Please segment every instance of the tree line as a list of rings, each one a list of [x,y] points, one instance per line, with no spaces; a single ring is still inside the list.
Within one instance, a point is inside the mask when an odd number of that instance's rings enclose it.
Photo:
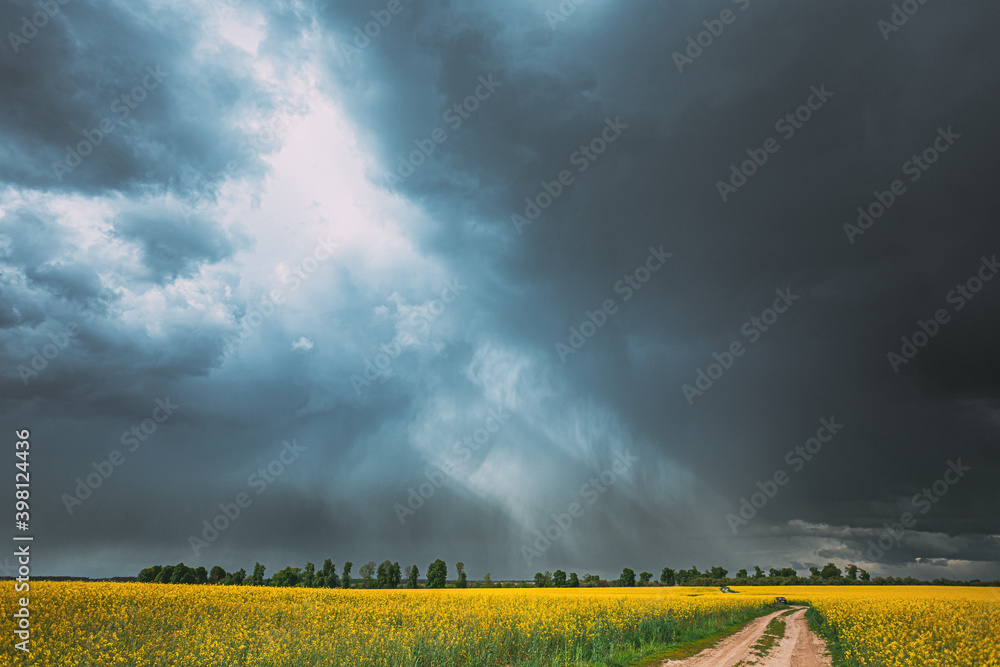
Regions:
[[[582,585],[627,587],[655,585],[675,586],[725,586],[730,584],[741,585],[793,585],[827,583],[886,583],[886,580],[872,580],[868,572],[851,563],[844,572],[832,562],[822,568],[810,567],[810,577],[800,577],[794,568],[770,568],[766,575],[761,567],[755,565],[753,574],[742,568],[730,579],[728,570],[720,566],[713,566],[701,572],[696,565],[687,570],[664,567],[657,581],[653,581],[653,574],[644,570],[637,575],[633,569],[625,567],[617,580],[605,581],[594,575],[585,574],[581,581],[575,572],[568,575],[563,571],[535,573],[535,587],[576,587]]]
[[[464,563],[458,562],[455,567],[458,578],[449,583],[456,588],[481,587],[606,587],[664,586],[803,585],[987,585],[1000,586],[1000,582],[956,581],[940,578],[929,582],[913,578],[871,577],[868,572],[854,564],[848,564],[843,570],[831,562],[821,568],[812,566],[808,577],[798,575],[794,568],[769,568],[767,573],[755,564],[751,574],[748,569],[739,569],[734,577],[729,577],[729,571],[721,566],[713,566],[700,572],[695,565],[688,570],[665,567],[655,582],[652,573],[644,570],[637,575],[631,568],[625,567],[617,580],[605,580],[588,572],[582,576],[560,570],[535,573],[533,582],[493,582],[488,572],[482,580],[469,582]],[[265,566],[256,562],[250,577],[243,568],[230,573],[217,564],[208,571],[204,566],[192,568],[182,562],[175,565],[156,565],[139,571],[137,581],[145,583],[269,586],[286,587],[388,589],[421,587],[419,567],[415,564],[401,568],[399,563],[386,560],[380,564],[370,561],[359,568],[357,578],[352,578],[353,562],[345,562],[339,576],[331,559],[326,559],[319,571],[311,561],[303,567],[287,567],[265,578]],[[444,588],[449,585],[447,564],[440,558],[429,564],[422,588]]]
[[[604,581],[594,575],[586,574],[580,580],[574,572],[567,576],[562,570],[535,574],[535,587],[609,586],[622,587],[647,586],[715,586],[728,589],[729,585],[751,586],[834,585],[965,585],[1000,586],[1000,581],[986,582],[975,580],[965,582],[939,578],[932,581],[919,580],[912,577],[873,577],[864,569],[854,564],[848,564],[843,570],[831,562],[821,568],[812,565],[809,576],[799,576],[794,568],[769,568],[766,574],[760,566],[754,565],[752,574],[746,569],[739,569],[734,577],[729,577],[729,571],[721,566],[713,566],[700,572],[696,565],[687,570],[664,567],[658,580],[654,582],[652,573],[644,571],[637,574],[630,568],[625,567],[617,580]]]
[[[265,578],[265,566],[256,562],[251,576],[247,576],[245,569],[229,572],[219,565],[213,566],[210,571],[202,566],[193,568],[181,562],[176,565],[156,565],[141,570],[136,580],[141,583],[229,585],[324,588],[397,588],[405,581],[405,588],[418,588],[420,571],[416,564],[401,568],[398,562],[385,561],[377,566],[373,560],[360,567],[357,580],[352,578],[353,562],[346,561],[339,576],[331,559],[326,559],[321,569],[317,570],[314,563],[308,561],[303,568],[289,566]],[[445,588],[447,581],[447,564],[440,558],[429,565],[424,588]],[[467,577],[462,562],[456,564],[459,576],[455,587],[467,587]]]

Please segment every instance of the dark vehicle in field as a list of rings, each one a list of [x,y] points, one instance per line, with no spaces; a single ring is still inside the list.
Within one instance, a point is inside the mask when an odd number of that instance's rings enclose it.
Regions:
[[[784,597],[777,597],[776,600],[779,603],[784,604],[788,604],[786,598]]]

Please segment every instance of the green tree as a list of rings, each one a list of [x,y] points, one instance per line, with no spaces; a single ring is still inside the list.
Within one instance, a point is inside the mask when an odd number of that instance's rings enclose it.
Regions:
[[[660,581],[664,584],[668,586],[673,586],[676,582],[676,572],[672,568],[666,567],[662,571],[660,577]]]
[[[426,588],[445,588],[447,577],[447,565],[443,560],[438,559],[429,565],[427,573],[426,584]]]
[[[870,581],[870,574],[866,571],[864,569],[860,569],[859,576],[860,580],[865,581]]]
[[[374,561],[370,561],[360,567],[359,574],[362,588],[371,589],[375,582],[376,565]]]
[[[652,577],[652,573],[646,571],[642,571],[639,575],[640,584],[645,585],[649,583]]]
[[[391,567],[389,580],[390,588],[396,589],[402,581],[402,575],[400,566],[398,561],[393,563]]]
[[[558,587],[566,587],[567,574],[562,570],[557,570],[553,573],[552,582],[553,586]]]
[[[832,561],[823,567],[820,573],[821,577],[826,580],[841,578],[842,571]]]
[[[737,571],[736,578],[739,579],[745,579],[748,577],[748,573],[747,569],[743,568]]]
[[[483,583],[483,588],[493,588],[493,583],[491,579],[491,573],[487,572],[484,576]]]
[[[302,568],[288,566],[287,567],[275,573],[268,582],[268,586],[283,587],[293,587],[298,585],[303,579],[301,574]]]
[[[546,587],[548,582],[545,574],[540,572],[536,572],[534,576],[535,586],[539,588]]]
[[[304,587],[316,587],[316,582],[315,565],[311,562],[307,562],[302,572],[301,585]]]
[[[200,566],[195,569],[196,578],[198,584],[207,584],[208,572],[204,566]]]
[[[409,588],[414,589],[418,588],[418,584],[419,572],[418,566],[416,564],[407,567],[407,583],[406,587]]]
[[[816,579],[820,578],[821,572],[819,568],[815,566],[811,566],[809,569],[811,578]]]
[[[322,587],[339,587],[339,580],[336,571],[335,565],[333,564],[331,559],[325,559],[320,575],[320,581],[319,585]]]
[[[568,581],[567,586],[573,588],[580,587],[580,581],[578,576],[576,572],[571,572]]]
[[[634,587],[636,583],[636,576],[632,568],[624,568],[620,577],[619,578],[619,585],[627,587]]]
[[[710,568],[709,574],[712,579],[721,580],[726,579],[728,574],[728,570],[720,566],[714,566]]]
[[[758,565],[754,565],[754,572],[755,570],[753,577],[755,579],[759,579],[764,578],[764,572]]]
[[[217,565],[212,567],[207,582],[210,584],[217,584],[221,582],[227,575],[226,571],[221,566]]]
[[[182,562],[172,567],[170,577],[166,582],[172,584],[179,584],[187,572],[187,566]]]
[[[227,574],[220,582],[223,585],[244,585],[246,578],[246,570],[242,568],[235,572]]]
[[[140,571],[137,578],[138,582],[143,583],[151,583],[155,581],[162,570],[163,569],[161,565],[155,565],[150,568],[145,568]]]
[[[456,562],[456,569],[458,573],[458,578],[456,584],[456,588],[467,588],[467,577],[463,567],[465,567],[463,562]]]
[[[173,570],[169,582],[173,584],[193,584],[197,583],[197,575],[195,570],[187,566],[182,562],[173,568]]]
[[[688,570],[680,569],[677,574],[677,582],[682,585],[687,585],[700,578],[701,574],[695,565]]]
[[[377,588],[390,588],[391,573],[392,565],[390,561],[386,560],[378,566],[377,571],[376,578]]]
[[[854,564],[849,564],[846,569],[846,575],[848,579],[853,580],[857,580],[858,576],[858,566]]]
[[[350,561],[346,561],[344,565],[342,579],[342,584],[344,589],[348,589],[351,588],[351,571],[353,563]]]
[[[253,572],[248,583],[250,586],[263,586],[264,584],[265,566],[256,561]]]

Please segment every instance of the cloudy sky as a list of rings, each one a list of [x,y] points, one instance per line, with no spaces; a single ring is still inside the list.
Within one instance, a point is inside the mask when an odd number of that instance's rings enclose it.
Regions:
[[[310,1],[109,2],[12,0],[0,6],[0,182],[0,397],[8,463],[0,488],[12,498],[16,429],[29,429],[35,573],[95,576],[130,575],[155,562],[240,568],[343,561],[465,562],[472,577],[521,578],[556,568],[607,575],[673,566],[776,567],[855,562],[875,574],[1000,578],[1000,527],[996,475],[1000,459],[1000,304],[996,110],[1000,57],[996,3],[893,3],[741,0],[704,2],[383,0],[360,3]]]

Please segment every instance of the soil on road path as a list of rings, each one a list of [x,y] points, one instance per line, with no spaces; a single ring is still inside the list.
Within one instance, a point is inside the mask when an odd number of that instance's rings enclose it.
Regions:
[[[783,610],[754,620],[738,632],[722,640],[714,646],[684,660],[671,660],[663,663],[663,667],[762,667],[829,667],[831,663],[824,642],[809,629],[805,617],[806,607],[796,607],[793,613],[782,618],[785,623],[784,637],[763,658],[751,650],[761,637],[771,620],[781,615]]]

